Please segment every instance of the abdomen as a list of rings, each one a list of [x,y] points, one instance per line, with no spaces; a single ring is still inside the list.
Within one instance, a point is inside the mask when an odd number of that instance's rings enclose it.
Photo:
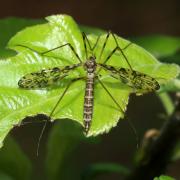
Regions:
[[[87,77],[86,86],[84,100],[84,115],[83,113],[84,122],[85,132],[88,133],[91,123],[93,115],[93,109],[94,93],[94,75],[93,73],[89,73]]]

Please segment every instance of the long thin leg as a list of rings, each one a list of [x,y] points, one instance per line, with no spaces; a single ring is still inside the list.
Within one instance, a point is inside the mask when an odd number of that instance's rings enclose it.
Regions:
[[[91,52],[93,52],[98,43],[99,40],[101,35],[98,36],[94,45],[93,44],[93,48],[91,45],[88,38],[87,39],[87,35],[83,32],[82,33],[83,41],[86,55],[86,59],[88,59],[88,56],[86,43],[86,41],[88,45]]]
[[[86,36],[85,38],[84,33],[82,33],[83,40],[85,52],[86,56],[86,61],[88,58],[87,48],[86,43]]]
[[[104,43],[99,56],[99,60],[101,60],[102,55],[106,46],[108,38],[109,38],[111,32],[109,30],[108,32],[105,39]]]
[[[18,123],[20,124],[14,125],[14,127],[24,126],[25,125],[37,123],[42,123],[46,121],[47,120],[39,120],[41,121],[37,121],[33,122],[35,121],[23,122]]]
[[[139,138],[135,127],[132,122],[128,119],[127,120],[127,121],[136,138],[137,150],[139,147]],[[98,79],[98,80],[102,86],[106,91],[112,99],[117,106],[118,106],[120,110],[124,115],[124,112],[118,103],[108,90],[99,78]]]
[[[128,60],[123,51],[119,45],[115,36],[116,35],[112,33],[112,35],[118,48],[117,50],[119,50],[123,56],[130,68],[132,71],[132,68]],[[124,48],[122,49],[124,49],[130,46],[132,43],[130,43]],[[106,62],[107,62],[107,61],[106,60]]]
[[[122,50],[122,49],[119,48],[121,47],[117,47],[113,49],[113,50],[106,59],[103,63],[104,64],[109,60],[116,51],[120,51],[125,59],[126,59],[129,66],[132,71],[133,71],[133,70],[130,64],[127,59],[127,58],[124,54]]]
[[[101,36],[101,35],[98,36],[94,45],[93,46],[92,48],[90,41],[89,43],[89,40],[87,36],[83,31],[82,34],[84,41],[87,41],[89,47],[91,51],[95,51],[94,50],[96,47],[98,43]]]
[[[100,60],[101,58],[103,53],[106,46],[108,40],[110,36],[111,35],[112,35],[114,40],[116,44],[116,46],[112,52],[110,54],[105,60],[103,63],[104,65],[118,49],[118,51],[120,51],[127,63],[131,70],[132,70],[132,68],[128,60],[123,51],[124,50],[129,47],[132,43],[130,43],[123,48],[120,47],[114,34],[113,34],[110,30],[107,34],[102,48],[101,51],[99,58]],[[98,72],[102,69],[100,68]]]
[[[117,47],[113,49],[112,51],[102,64],[106,64],[106,63],[112,56],[115,52],[119,50],[120,52],[123,52],[122,49],[120,49],[120,47]],[[128,64],[132,72],[133,70],[130,64],[129,64],[129,62],[127,61]],[[102,67],[99,68],[99,70],[97,71],[97,75],[101,71]],[[126,56],[124,55],[125,59],[127,59]],[[124,54],[124,53],[123,53]]]
[[[70,48],[81,64],[82,62],[82,61],[79,56],[76,52],[72,45],[69,43],[65,43],[67,44],[64,44],[55,48],[53,48],[53,49],[42,52],[40,52],[34,49],[24,45],[15,45],[17,46],[26,48],[37,53],[41,55],[44,55],[48,53],[63,47],[66,46],[70,47]]]
[[[76,78],[74,79],[70,82],[69,83],[66,88],[62,94],[54,107],[49,116],[51,117],[53,114],[55,110],[61,101],[64,96],[71,85],[75,82],[84,78],[85,77],[79,77],[81,78]]]
[[[136,129],[134,125],[131,120],[127,118],[127,121],[130,127],[130,128],[134,134],[136,138],[136,147],[138,150],[139,146],[139,137]]]
[[[37,157],[39,153],[39,151],[40,143],[46,127],[47,123],[51,118],[54,112],[61,101],[71,85],[75,82],[84,78],[85,77],[82,77],[74,79],[70,82],[69,83],[62,94],[57,102],[54,107],[49,116],[49,119],[46,120],[41,131],[38,141],[37,150]]]
[[[99,78],[98,76],[97,78],[98,80],[101,85],[111,98],[113,101],[118,107],[120,111],[124,114],[124,112],[120,105],[119,104],[111,94],[106,87]]]

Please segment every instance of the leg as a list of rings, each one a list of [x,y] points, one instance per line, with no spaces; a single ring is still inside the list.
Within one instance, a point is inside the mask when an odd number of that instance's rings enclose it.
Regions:
[[[106,46],[108,40],[111,34],[116,44],[116,47],[114,49],[105,60],[103,63],[104,64],[109,60],[116,51],[120,51],[127,63],[131,70],[132,70],[132,68],[128,60],[123,51],[124,50],[129,47],[132,43],[130,43],[123,48],[120,47],[117,40],[115,36],[112,32],[108,31],[110,32],[108,32],[106,37],[102,48],[101,51],[99,58],[100,60],[101,58],[103,53]],[[100,70],[99,68],[99,70],[98,73]]]
[[[15,45],[17,46],[25,48],[30,50],[42,56],[56,58],[54,59],[59,59],[59,57],[51,56],[43,55],[42,52],[40,52],[34,49],[24,45]]]
[[[86,42],[86,37],[84,33],[82,33],[83,40],[85,52],[86,56],[86,61],[88,58],[88,56]]]
[[[136,147],[138,150],[139,146],[139,137],[136,129],[134,125],[131,120],[127,118],[128,126],[129,124],[130,128],[134,134],[136,138]]]
[[[109,95],[113,101],[118,107],[120,111],[124,114],[124,112],[120,105],[118,103],[108,90],[99,78],[98,76],[97,78],[98,80],[101,85],[107,93]]]
[[[136,129],[133,124],[128,118],[127,121],[136,138],[137,150],[139,146],[139,139]],[[124,112],[118,103],[115,99],[110,93],[108,90],[99,78],[97,78],[100,83],[102,86],[112,99],[115,104],[119,107],[120,111],[124,114]]]
[[[101,35],[98,36],[94,45],[93,46],[92,48],[88,38],[87,39],[87,35],[83,32],[82,33],[83,39],[86,40],[91,51],[93,51],[97,45],[101,36]]]
[[[120,47],[117,47],[113,49],[113,50],[105,60],[103,63],[104,64],[109,60],[116,51],[120,51],[127,63],[132,71],[133,71],[133,70],[127,58],[123,52],[121,48],[120,50]]]
[[[120,50],[120,47],[117,47],[113,49],[113,50],[105,60],[102,64],[105,64],[112,56],[116,51],[120,51],[123,55],[123,56],[126,60],[126,61],[129,66],[132,72],[133,70],[130,64],[131,63],[129,63],[127,58],[123,52],[121,48]],[[101,66],[97,72],[98,73],[101,71],[102,67]],[[126,47],[129,46],[128,44]]]
[[[79,56],[76,52],[72,45],[69,43],[65,43],[67,44],[62,45],[47,51],[43,52],[42,55],[46,54],[50,52],[61,48],[65,46],[69,46],[72,51],[79,61],[81,64],[82,62],[82,61]]]
[[[121,49],[121,47],[119,45],[115,36],[116,35],[112,33],[112,35],[116,43],[117,49],[119,51],[120,51],[126,61],[132,71],[132,68],[128,60],[123,51],[125,49],[131,45],[133,43],[129,43],[129,44],[124,47],[126,48]],[[108,60],[107,58],[106,63]]]
[[[61,48],[65,46],[71,47],[70,48],[81,64],[82,61],[79,56],[76,52],[73,47],[70,43],[65,43],[67,44],[64,44],[55,48],[53,48],[53,49],[42,52],[40,52],[32,48],[28,47],[24,45],[15,45],[17,46],[26,48],[41,55],[44,55],[50,52]],[[51,57],[53,57],[52,55]]]
[[[54,107],[49,116],[49,119],[46,120],[41,131],[38,141],[37,150],[37,157],[39,153],[39,151],[40,143],[44,132],[48,121],[52,118],[51,117],[59,104],[68,90],[71,85],[75,82],[79,80],[83,79],[83,77],[78,78],[74,79],[70,82],[69,83],[62,94],[57,102]]]
[[[27,121],[29,122],[25,121],[27,122],[21,122],[18,124],[14,125],[14,127],[18,127],[31,124],[38,123],[42,123],[46,121],[47,120],[42,120],[38,121],[34,121],[36,122],[32,121]]]
[[[107,41],[109,37],[111,32],[109,30],[108,32],[105,39],[103,46],[100,53],[99,59],[101,59],[103,53],[107,43]]]
[[[49,116],[51,117],[59,104],[63,98],[70,86],[75,82],[79,80],[84,79],[84,77],[79,77],[81,78],[76,78],[74,79],[70,82],[69,83],[62,94],[54,107]]]

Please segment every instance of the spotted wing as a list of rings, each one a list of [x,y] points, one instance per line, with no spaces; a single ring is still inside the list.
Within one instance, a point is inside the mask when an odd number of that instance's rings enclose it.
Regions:
[[[126,68],[119,67],[121,68],[119,68],[112,66],[104,64],[99,64],[101,63],[97,64],[102,68],[110,73],[112,77],[113,77],[120,80],[124,83],[133,88],[134,92],[139,93],[144,93],[154,91],[159,89],[160,87],[159,83],[157,82],[155,78],[153,78],[150,76],[146,74],[133,70]]]
[[[75,64],[70,66],[66,66],[61,69],[62,68],[57,67],[46,69],[40,70],[42,71],[33,72],[29,74],[27,74],[21,78],[18,82],[18,86],[21,88],[31,89],[36,88],[41,88],[49,86],[56,83],[58,81],[62,79],[66,76],[68,75],[69,71],[73,70],[80,66],[81,64],[80,62],[79,64]]]

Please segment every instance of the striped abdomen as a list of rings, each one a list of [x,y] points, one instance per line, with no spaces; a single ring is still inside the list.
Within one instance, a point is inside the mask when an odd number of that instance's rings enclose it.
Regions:
[[[87,77],[86,86],[85,92],[84,103],[84,115],[83,113],[84,118],[84,122],[85,132],[88,133],[90,126],[93,114],[93,108],[94,92],[94,73],[88,73]]]

